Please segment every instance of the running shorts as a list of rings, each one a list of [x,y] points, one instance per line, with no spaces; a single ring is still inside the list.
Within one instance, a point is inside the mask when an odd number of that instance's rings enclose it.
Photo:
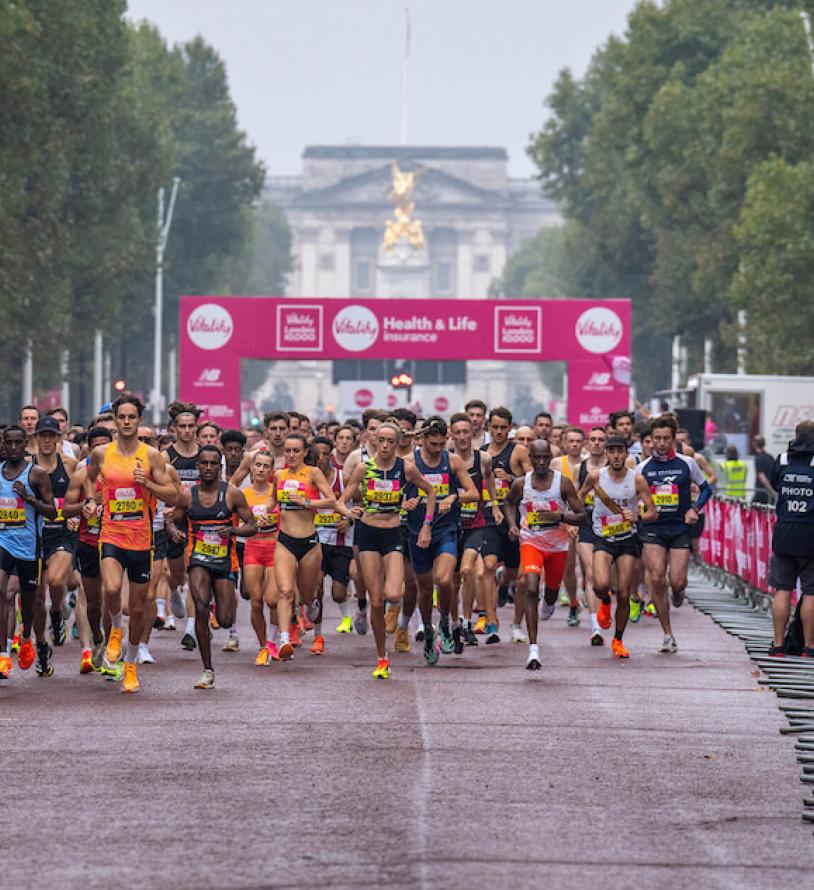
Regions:
[[[639,531],[639,536],[643,544],[655,544],[668,550],[673,549],[690,549],[690,536],[687,525],[683,523],[663,523],[656,522],[651,524],[641,524]]]
[[[638,559],[641,555],[642,547],[641,542],[637,534],[630,537],[617,541],[606,540],[596,536],[593,545],[594,552],[605,552],[610,554],[614,563],[620,556],[631,556]]]
[[[520,565],[520,548],[519,541],[510,537],[505,523],[498,526],[488,526],[484,528],[484,540],[481,552],[482,557],[495,556],[507,569],[517,569]]]
[[[169,539],[169,536],[166,529],[160,529],[155,531],[154,532],[154,553],[153,558],[156,562],[167,559]]]
[[[150,580],[152,568],[152,550],[127,550],[108,542],[101,545],[100,561],[109,558],[116,560],[126,572],[130,583],[147,584]]]
[[[242,564],[244,567],[254,565],[269,568],[273,567],[274,563],[274,558],[277,541],[276,537],[266,537],[258,539],[254,537],[247,539],[244,547]]]
[[[319,540],[316,532],[306,538],[295,537],[280,531],[278,533],[277,543],[282,546],[295,557],[297,562],[301,561],[314,547],[319,546]]]
[[[340,585],[347,586],[350,578],[350,564],[353,557],[353,548],[349,546],[342,546],[322,544],[322,572]]]
[[[354,544],[360,552],[378,552],[382,557],[394,552],[403,553],[402,531],[400,525],[393,528],[384,528],[365,524],[363,521],[355,524],[354,539]]]
[[[43,562],[47,564],[48,560],[57,552],[66,552],[73,556],[76,551],[76,546],[78,542],[78,534],[64,529],[55,532],[43,534],[42,543]]]
[[[411,532],[410,543],[410,557],[414,571],[417,575],[431,573],[435,559],[443,553],[447,553],[457,559],[458,548],[457,543],[457,528],[449,527],[438,533],[433,533],[429,546],[425,548],[419,547],[417,543],[418,535]]]
[[[520,557],[521,571],[523,575],[534,573],[544,579],[545,587],[551,589],[559,589],[563,577],[568,556],[568,551],[542,551],[530,542],[525,542],[520,545]]]
[[[79,541],[77,546],[76,555],[76,561],[79,572],[82,578],[93,579],[98,578],[100,573],[100,556],[98,547]]]
[[[39,584],[41,563],[39,559],[25,560],[14,556],[0,547],[0,570],[10,577],[16,575],[19,581],[20,589],[28,595],[34,595]]]

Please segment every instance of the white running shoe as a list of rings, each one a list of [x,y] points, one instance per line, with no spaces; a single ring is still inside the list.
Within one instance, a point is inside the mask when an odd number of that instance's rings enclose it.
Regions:
[[[545,603],[545,600],[541,600],[539,610],[540,619],[543,621],[549,620],[556,611],[556,603],[552,604]]]
[[[539,648],[537,644],[531,644],[529,647],[529,653],[526,664],[526,670],[539,670],[541,667],[539,652]]]
[[[194,688],[199,689],[209,689],[214,688],[215,680],[214,671],[210,669],[205,669],[199,680],[194,684]]]
[[[146,643],[139,643],[137,657],[137,664],[155,664],[155,660],[151,654]]]
[[[175,618],[172,614],[165,617],[164,624],[161,630],[169,630],[173,631],[176,630]]]
[[[184,619],[186,616],[186,610],[185,597],[181,589],[177,588],[171,591],[170,600],[170,605],[171,611],[174,617],[180,619]]]
[[[523,631],[522,626],[517,624],[512,624],[511,629],[512,633],[511,640],[514,643],[528,643],[528,638]]]
[[[669,635],[665,635],[662,643],[659,652],[663,653],[674,654],[679,650],[674,636]]]
[[[239,638],[235,635],[231,635],[226,642],[223,647],[222,651],[227,652],[239,652]]]

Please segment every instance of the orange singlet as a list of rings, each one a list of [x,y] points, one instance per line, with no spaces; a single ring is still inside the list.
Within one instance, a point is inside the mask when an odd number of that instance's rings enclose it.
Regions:
[[[125,550],[136,551],[146,551],[152,548],[152,510],[153,498],[151,493],[135,482],[133,474],[137,468],[143,469],[149,478],[150,470],[147,444],[141,442],[134,455],[125,457],[119,450],[117,441],[113,442],[105,447],[100,476],[103,496],[103,512],[100,544],[110,544]]]
[[[306,509],[298,504],[289,503],[290,495],[297,495],[303,498],[316,499],[320,494],[310,479],[311,466],[303,464],[298,471],[294,472],[287,467],[276,472],[274,480],[276,499],[281,511]]]

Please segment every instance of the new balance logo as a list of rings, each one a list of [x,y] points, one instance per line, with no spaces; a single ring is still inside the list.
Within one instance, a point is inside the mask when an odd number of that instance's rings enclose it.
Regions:
[[[203,369],[198,379],[198,382],[209,383],[219,382],[221,374],[221,369],[216,368],[214,369]]]
[[[606,386],[610,384],[611,376],[609,372],[594,372],[591,376],[588,382],[587,386]]]

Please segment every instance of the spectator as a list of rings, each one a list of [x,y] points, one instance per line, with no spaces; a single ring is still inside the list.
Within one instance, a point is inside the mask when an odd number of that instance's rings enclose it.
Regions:
[[[773,502],[775,494],[770,481],[774,464],[774,457],[765,451],[765,439],[761,436],[755,436],[752,440],[752,445],[755,456],[756,488],[753,502],[765,504]]]
[[[723,494],[727,497],[745,499],[746,493],[747,464],[739,458],[739,454],[736,446],[729,444],[726,448],[725,455],[726,459],[720,464],[722,474]]]

